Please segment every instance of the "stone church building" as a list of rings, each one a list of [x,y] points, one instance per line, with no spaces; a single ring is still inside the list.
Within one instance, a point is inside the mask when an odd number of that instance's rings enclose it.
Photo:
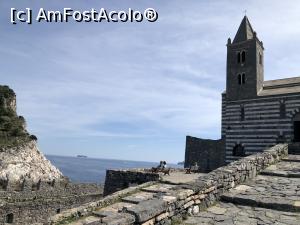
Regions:
[[[222,94],[222,123],[221,140],[208,140],[196,138],[188,136],[186,145],[185,166],[190,166],[197,162],[202,171],[208,171],[216,168],[224,164],[248,155],[262,151],[267,148],[281,142],[294,143],[300,142],[300,77],[297,77],[275,80],[264,81],[264,46],[253,29],[246,15],[242,21],[233,41],[229,38],[227,44],[227,60],[226,83],[226,89]],[[294,146],[290,145],[291,152]]]

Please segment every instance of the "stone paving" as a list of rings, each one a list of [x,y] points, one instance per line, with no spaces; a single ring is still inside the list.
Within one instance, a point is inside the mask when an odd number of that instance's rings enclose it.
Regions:
[[[286,159],[283,161],[271,166],[264,170],[261,174],[266,175],[288,177],[300,178],[300,165],[299,167],[300,161],[300,157],[291,157],[290,155],[290,157]]]
[[[254,181],[243,184],[245,185],[240,185],[235,188],[222,196],[223,200],[234,203],[252,206],[262,206],[265,208],[269,208],[281,210],[286,211],[295,211],[300,212],[300,178],[288,178],[272,176],[263,176],[259,175]]]
[[[201,176],[207,175],[204,173],[196,173],[186,174],[184,171],[180,172],[176,172],[178,171],[170,173],[170,176],[167,175],[161,176],[162,181],[167,183],[176,184],[182,184],[186,183],[191,182],[198,179]]]
[[[300,156],[296,156],[290,155],[289,157],[278,163],[267,168],[259,175],[253,180],[237,186],[221,196],[221,202],[196,215],[189,216],[187,220],[181,223],[187,225],[200,224],[217,225],[262,225],[266,224],[291,225],[300,225]]]
[[[294,162],[292,161],[296,162],[300,162],[300,155],[289,155],[289,156],[281,160],[284,161],[289,161],[292,162],[290,161]]]
[[[142,188],[139,192],[135,193],[123,198],[118,202],[111,205],[94,211],[92,216],[90,216],[83,218],[69,224],[75,225],[98,224],[102,221],[108,224],[112,224],[111,221],[118,222],[116,223],[120,225],[129,223],[135,219],[128,213],[120,213],[125,210],[126,212],[142,210],[145,210],[145,208],[152,208],[152,210],[148,210],[148,212],[156,209],[159,210],[159,207],[164,205],[168,203],[176,201],[176,197],[172,196],[174,191],[172,189],[176,188],[176,186],[193,181],[204,175],[203,173],[199,173],[185,174],[185,172],[172,172],[169,177],[168,175],[162,176],[162,183],[158,183],[150,186]],[[157,200],[153,201],[153,205],[142,206],[144,201],[149,205],[149,200],[153,199],[159,195],[159,196],[162,201]]]
[[[172,189],[178,185],[162,183],[158,183],[147,187],[143,188],[138,192],[122,198],[119,202],[113,204],[103,208],[94,211],[92,216],[89,216],[68,224],[77,225],[81,225],[100,224],[100,220],[103,223],[114,225],[130,224],[132,220],[134,223],[134,217],[129,212],[143,211],[139,214],[143,215],[144,212],[146,216],[151,212],[155,214],[156,212],[161,210],[160,207],[164,207],[168,203],[176,201],[176,197],[172,196],[173,191]],[[153,200],[158,194],[160,197],[161,201],[156,200],[158,199]],[[121,213],[125,211],[127,213]],[[144,218],[138,218],[141,220]]]
[[[236,205],[231,203],[225,203],[221,202],[214,206],[207,209],[207,211],[201,212],[197,215],[190,217],[181,224],[188,225],[250,225],[274,225],[272,224],[281,225],[299,225],[300,218],[300,214],[298,213],[283,212],[269,209],[254,207]]]

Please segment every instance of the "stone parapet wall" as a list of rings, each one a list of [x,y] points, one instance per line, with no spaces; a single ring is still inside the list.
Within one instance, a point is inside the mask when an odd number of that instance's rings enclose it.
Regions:
[[[55,183],[54,186],[47,184],[42,184],[38,190],[32,192],[32,189],[19,191],[20,192],[12,191],[0,191],[0,224],[4,224],[6,220],[6,216],[10,214],[14,215],[14,224],[32,224],[36,222],[43,223],[47,223],[48,218],[61,212],[81,205],[91,201],[100,200],[103,195],[103,187],[99,185],[95,184]]]
[[[159,179],[159,174],[155,173],[151,173],[149,170],[145,169],[131,169],[129,170],[107,170],[106,172],[106,176],[104,188],[104,196],[106,196],[113,193],[127,188],[131,186],[135,186],[151,181],[158,181]]]
[[[80,183],[79,184],[73,183],[65,183],[62,185],[57,184],[53,186],[52,186],[48,184],[41,185],[40,189],[38,190],[32,191],[32,189],[25,190],[21,191],[18,192],[13,190],[9,191],[0,191],[0,199],[10,202],[12,201],[15,202],[19,201],[23,201],[23,199],[30,199],[49,198],[53,198],[62,196],[85,195],[95,193],[100,194],[98,193],[102,194],[103,190],[103,186],[96,184],[92,184],[86,183],[88,184]]]
[[[188,214],[196,214],[200,211],[216,203],[224,192],[249,179],[254,178],[257,174],[268,166],[279,161],[288,154],[288,144],[279,144],[264,151],[241,159],[219,168],[213,171],[193,182],[182,185],[176,185],[167,191],[157,193],[155,197],[149,200],[143,201],[131,207],[125,207],[115,216],[110,218],[110,222],[106,223],[106,217],[100,218],[97,224],[118,224],[117,222],[121,220],[123,225],[136,224],[153,224],[160,225],[173,223],[182,219]],[[122,194],[118,193],[107,197],[100,201],[96,202],[74,209],[64,212],[64,214],[54,217],[50,220],[50,224],[57,224],[59,221],[78,218],[83,215],[85,216],[92,215],[93,210],[98,210],[116,202],[124,195],[128,195],[134,191],[138,191],[141,187],[141,185],[134,189],[130,188],[123,190]]]
[[[187,168],[194,165],[196,163],[198,164],[200,172],[209,172],[217,168],[225,165],[225,144],[223,140],[216,140],[204,139],[188,136],[186,138],[185,161],[184,167]]]

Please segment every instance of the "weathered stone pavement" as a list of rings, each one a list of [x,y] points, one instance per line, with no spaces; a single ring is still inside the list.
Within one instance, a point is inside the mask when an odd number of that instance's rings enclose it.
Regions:
[[[290,155],[289,157],[283,160],[283,161],[271,166],[264,170],[261,174],[264,175],[276,176],[289,177],[300,178],[300,156],[295,155],[293,156]]]
[[[295,155],[290,155],[289,157],[278,163],[267,168],[253,180],[237,186],[221,196],[221,202],[215,206],[208,208],[207,210],[196,215],[191,216],[181,224],[191,225],[194,224],[228,225],[232,224],[237,225],[241,225],[276,224],[281,225],[285,224],[296,225],[300,225],[300,157]]]
[[[184,171],[180,172],[176,172],[178,171],[170,173],[170,176],[166,175],[161,177],[163,182],[169,183],[172,184],[182,184],[186,183],[191,182],[197,179],[201,176],[207,175],[204,173],[196,173],[186,174]]]
[[[221,202],[215,206],[208,208],[207,211],[202,212],[197,215],[188,218],[183,224],[188,225],[251,225],[271,225],[275,224],[280,225],[299,225],[300,218],[300,214],[298,213],[283,212],[269,209],[254,207],[236,205],[231,203],[225,203]]]
[[[294,178],[288,178],[272,176],[263,176],[259,175],[255,180],[251,182],[247,182],[246,184],[237,186],[237,187],[222,196],[222,200],[242,205],[255,206],[279,210],[284,211],[289,211],[300,212],[300,179]]]
[[[163,183],[158,183],[147,187],[143,188],[138,192],[122,198],[120,201],[111,205],[94,211],[92,216],[87,217],[71,223],[69,224],[76,225],[91,225],[103,223],[107,224],[114,225],[130,224],[136,221],[141,222],[145,221],[151,214],[156,215],[163,209],[167,207],[167,204],[177,199],[173,196],[174,192],[172,189],[176,187],[176,185]],[[137,214],[140,216],[138,218],[134,218],[133,214]],[[164,215],[160,215],[162,216],[158,219],[165,219]],[[165,216],[169,216],[167,213]]]

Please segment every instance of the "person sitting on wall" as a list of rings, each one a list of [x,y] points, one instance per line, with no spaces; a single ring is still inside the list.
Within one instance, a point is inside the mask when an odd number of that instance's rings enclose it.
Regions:
[[[160,161],[159,165],[155,167],[152,167],[151,170],[152,173],[156,173],[160,171],[163,167],[163,161]]]
[[[165,175],[170,175],[170,168],[167,168],[167,164],[166,161],[160,161],[160,162],[159,166],[155,167],[152,167],[151,170],[152,173],[156,173],[161,172]]]

